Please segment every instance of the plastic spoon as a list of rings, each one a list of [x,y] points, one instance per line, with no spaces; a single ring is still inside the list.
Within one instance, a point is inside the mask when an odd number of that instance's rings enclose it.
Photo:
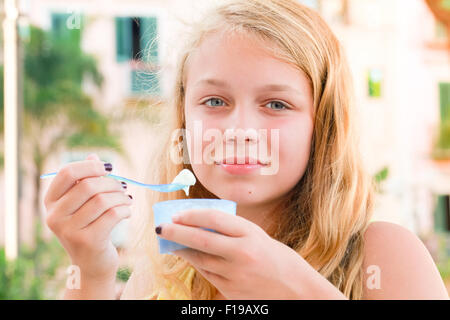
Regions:
[[[117,180],[127,182],[132,184],[150,189],[155,191],[164,192],[171,192],[180,190],[184,190],[187,196],[189,195],[189,187],[196,183],[195,177],[191,171],[187,169],[183,169],[175,178],[170,184],[148,184],[142,183],[123,177],[112,174],[108,174],[105,176],[113,178]],[[40,178],[43,179],[55,176],[58,173],[54,172],[55,173],[50,173],[41,175]]]

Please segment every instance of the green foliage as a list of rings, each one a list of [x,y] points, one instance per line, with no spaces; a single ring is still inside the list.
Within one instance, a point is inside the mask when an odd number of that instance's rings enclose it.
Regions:
[[[450,279],[450,256],[448,259],[437,264],[438,269],[442,278],[445,280]]]
[[[444,119],[446,120],[442,120],[439,126],[438,139],[432,152],[432,158],[437,160],[442,159],[450,159],[450,119]]]
[[[450,0],[441,0],[441,4],[442,8],[444,8],[446,10],[450,10]]]
[[[439,231],[434,234],[434,236],[436,239],[436,248],[434,253],[436,264],[441,276],[445,281],[450,280],[450,236],[448,232],[443,232]]]
[[[62,149],[100,148],[111,149],[119,153],[123,153],[118,134],[111,132],[109,116],[103,114],[93,107],[93,102],[83,91],[82,85],[84,80],[89,79],[100,88],[104,79],[97,67],[97,62],[96,58],[83,52],[80,42],[81,36],[81,30],[71,30],[61,33],[53,31],[46,31],[30,25],[29,36],[29,41],[23,42],[24,47],[23,84],[23,138],[33,141],[37,146],[29,149],[36,153],[32,155],[37,168],[42,168],[46,158]],[[42,149],[39,138],[47,135],[47,131],[54,131],[59,128],[59,133],[53,133],[54,140],[50,142],[48,149]],[[3,99],[0,95],[0,116],[3,117]],[[3,87],[3,77],[1,77],[0,84]],[[1,118],[0,126],[3,126],[3,118]]]
[[[55,276],[58,269],[69,265],[68,258],[63,248],[55,237],[48,241],[40,237],[41,232],[37,232],[36,244],[34,248],[30,248],[22,245],[18,258],[13,261],[6,260],[4,248],[0,248],[0,281],[0,300],[26,300],[55,299],[57,294],[65,285],[64,279],[54,281]],[[40,223],[35,227],[40,230]]]
[[[127,267],[120,267],[117,272],[116,276],[117,280],[124,282],[127,282],[131,274],[131,269]]]
[[[384,181],[388,178],[389,172],[389,168],[386,166],[385,166],[374,175],[373,178],[376,184],[376,191],[380,193],[383,193],[383,191],[381,187],[383,181]]]
[[[0,141],[2,141],[2,143],[0,146],[0,169],[4,169],[4,156],[3,149],[4,149],[3,145],[2,136],[4,132],[4,67],[0,65],[0,74],[1,72],[0,81]]]
[[[438,147],[448,149],[450,149],[450,119],[446,121],[441,123],[439,133]]]
[[[25,111],[34,120],[40,121],[42,125],[56,123],[61,115],[66,116],[70,121],[70,125],[64,129],[74,132],[82,132],[87,135],[107,134],[107,122],[102,115],[92,107],[92,101],[83,92],[82,87],[83,79],[90,78],[100,87],[103,81],[103,77],[96,67],[96,60],[91,56],[84,54],[81,49],[80,40],[76,37],[61,37],[35,27],[30,27],[31,40],[25,46],[26,55],[24,65],[24,107]],[[92,121],[97,126],[106,127],[99,130],[90,131]]]
[[[4,131],[4,75],[4,68],[1,64],[0,67],[0,74],[1,72],[0,81],[0,130],[2,134]]]
[[[374,177],[376,182],[379,183],[387,179],[389,172],[389,168],[387,167],[383,167],[381,170],[376,173]]]
[[[369,96],[377,98],[381,97],[381,88],[382,74],[380,70],[376,69],[373,69],[369,71],[368,76],[368,84]]]

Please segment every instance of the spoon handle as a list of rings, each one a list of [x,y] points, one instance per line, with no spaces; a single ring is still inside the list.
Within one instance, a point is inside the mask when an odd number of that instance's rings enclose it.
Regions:
[[[150,189],[155,191],[164,192],[168,192],[177,191],[182,189],[187,186],[180,184],[146,184],[135,181],[127,178],[112,174],[108,174],[105,176],[113,178],[117,180],[127,182],[132,184]],[[43,179],[55,176],[58,174],[55,171],[54,173],[50,173],[41,175],[40,178]]]

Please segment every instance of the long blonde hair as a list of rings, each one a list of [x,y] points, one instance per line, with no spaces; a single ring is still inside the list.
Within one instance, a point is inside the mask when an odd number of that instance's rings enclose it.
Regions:
[[[275,56],[297,67],[307,75],[312,86],[314,106],[314,128],[309,163],[303,176],[297,184],[285,197],[282,207],[277,208],[277,223],[275,228],[267,231],[273,238],[286,244],[294,250],[350,299],[361,299],[363,292],[363,270],[364,246],[363,237],[369,223],[373,204],[374,184],[372,177],[364,168],[358,149],[358,137],[353,97],[352,79],[343,49],[335,36],[319,14],[294,0],[233,0],[222,1],[193,25],[190,32],[186,31],[187,40],[178,57],[175,82],[165,108],[161,128],[165,140],[150,164],[149,177],[163,183],[170,183],[183,167],[192,170],[190,163],[175,164],[169,155],[175,148],[169,136],[174,130],[185,127],[184,116],[185,72],[189,57],[207,35],[216,32],[240,32],[259,39],[270,40],[274,45],[270,48]],[[191,288],[187,288],[177,277],[191,265],[181,258],[171,255],[159,255],[151,210],[151,205],[159,201],[187,198],[182,191],[168,193],[151,192],[145,214],[139,215],[131,247],[144,255],[140,257],[142,263],[136,264],[132,272],[153,274],[153,287],[148,289],[149,293],[154,290],[170,295],[166,285],[168,282],[182,290],[192,299],[212,299],[217,292],[216,288],[196,271]],[[218,198],[197,181],[188,198]]]

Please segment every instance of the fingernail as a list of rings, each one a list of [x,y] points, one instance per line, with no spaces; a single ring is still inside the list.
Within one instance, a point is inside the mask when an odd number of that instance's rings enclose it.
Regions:
[[[161,226],[157,226],[155,229],[156,234],[161,234],[162,228]]]
[[[130,199],[132,199],[134,198],[130,195],[128,195]]]
[[[123,188],[126,189],[127,189],[127,184],[126,183],[122,181],[121,183]]]
[[[105,163],[104,166],[106,171],[111,172],[112,170],[112,164],[110,163]]]

